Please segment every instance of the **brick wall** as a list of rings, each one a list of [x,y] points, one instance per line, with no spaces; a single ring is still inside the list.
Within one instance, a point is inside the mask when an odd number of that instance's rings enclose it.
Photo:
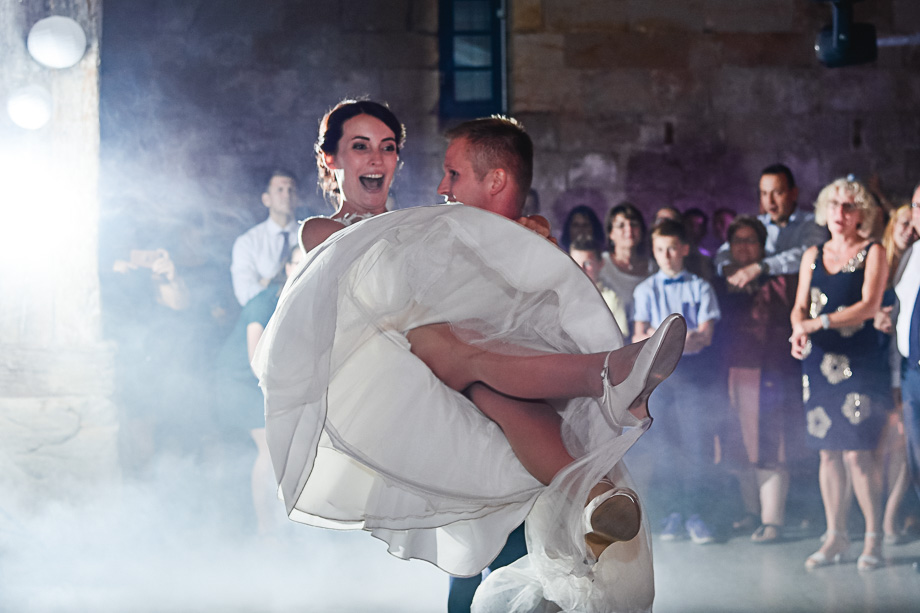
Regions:
[[[611,205],[627,198],[649,213],[665,204],[711,210],[722,205],[749,213],[756,207],[755,186],[761,168],[778,160],[789,164],[801,185],[803,205],[809,205],[822,185],[850,171],[864,178],[876,173],[891,194],[906,197],[920,176],[920,47],[882,47],[877,64],[835,69],[820,67],[813,52],[815,33],[830,20],[830,6],[802,0],[659,0],[512,0],[511,51],[512,110],[533,133],[538,144],[536,182],[544,203],[553,204],[566,189],[597,188]],[[856,20],[875,23],[880,36],[920,32],[920,6],[905,0],[877,0],[856,4]]]

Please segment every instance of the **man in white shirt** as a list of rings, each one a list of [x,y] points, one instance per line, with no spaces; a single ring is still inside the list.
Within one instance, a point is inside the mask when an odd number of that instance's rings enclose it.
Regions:
[[[260,199],[269,212],[267,220],[250,229],[235,240],[232,251],[231,274],[234,293],[241,306],[245,306],[247,302],[264,289],[283,269],[284,260],[289,248],[298,240],[297,225],[294,217],[297,200],[295,179],[291,173],[281,170],[274,170]]]
[[[740,289],[764,273],[776,275],[797,273],[803,253],[808,247],[825,242],[829,237],[828,231],[814,222],[814,214],[797,211],[798,192],[792,172],[784,164],[773,164],[762,171],[759,186],[759,194],[762,213],[757,217],[767,229],[765,256],[762,260],[741,268],[727,278],[728,283]],[[731,258],[727,242],[721,246],[714,260],[719,275]]]
[[[908,462],[916,492],[920,496],[920,303],[920,250],[915,243],[904,255],[895,277],[895,289],[898,299],[899,307],[896,323],[896,341],[899,352],[903,358],[901,387],[903,407],[903,421],[908,447]],[[920,184],[914,191],[912,199],[911,220],[915,231],[920,231]]]

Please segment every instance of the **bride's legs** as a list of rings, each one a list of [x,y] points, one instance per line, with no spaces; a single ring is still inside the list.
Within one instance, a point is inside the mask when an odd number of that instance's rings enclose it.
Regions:
[[[473,383],[467,390],[468,397],[485,415],[497,423],[505,435],[513,451],[527,471],[546,486],[558,472],[575,460],[565,448],[561,436],[561,419],[558,413],[544,402],[524,400],[506,396],[481,383]],[[630,540],[638,532],[640,514],[634,493],[628,489],[629,495],[612,498],[597,506],[591,517],[591,528],[596,520],[606,527],[607,537],[593,532],[586,535],[586,543],[596,560],[608,545],[617,540]],[[585,504],[615,487],[612,483],[605,479],[591,487]]]
[[[541,352],[525,356],[508,355],[492,352],[484,348],[463,342],[452,331],[449,324],[443,323],[420,327],[407,332],[412,352],[425,362],[438,378],[451,388],[461,392],[478,380],[506,395],[521,399],[535,400],[553,398],[600,397],[604,392],[604,383],[601,375],[608,353],[582,354],[568,354]],[[617,385],[628,377],[645,341],[626,346],[611,353],[608,362],[608,377],[612,385]],[[639,419],[648,416],[645,403],[629,408]]]
[[[523,400],[503,395],[480,383],[476,383],[468,387],[467,394],[471,401],[488,417],[497,423],[502,430],[512,449],[526,470],[544,485],[548,485],[555,475],[574,460],[565,448],[561,438],[561,418],[557,412],[544,402]]]

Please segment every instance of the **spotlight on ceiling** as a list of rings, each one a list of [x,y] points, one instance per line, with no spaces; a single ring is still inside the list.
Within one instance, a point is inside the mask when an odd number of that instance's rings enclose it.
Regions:
[[[87,44],[86,36],[81,26],[71,18],[60,16],[51,16],[36,22],[29,32],[27,40],[27,47],[30,54],[36,61],[50,68],[62,69],[75,65],[84,55]]]
[[[7,111],[12,121],[19,127],[30,130],[37,130],[43,127],[51,119],[53,106],[51,93],[44,87],[37,85],[29,85],[12,92],[7,101]]]
[[[823,28],[817,35],[815,49],[818,60],[828,67],[839,67],[871,62],[877,59],[877,51],[876,30],[874,25],[866,23],[853,23],[853,3],[860,0],[815,0],[819,2],[831,1],[833,23]]]

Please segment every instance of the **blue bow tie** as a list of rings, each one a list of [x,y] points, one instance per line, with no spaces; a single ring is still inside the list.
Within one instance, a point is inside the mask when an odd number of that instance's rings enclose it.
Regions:
[[[673,278],[665,278],[663,282],[664,285],[668,285],[672,284],[681,283],[684,281],[684,275],[682,274],[677,277]]]

